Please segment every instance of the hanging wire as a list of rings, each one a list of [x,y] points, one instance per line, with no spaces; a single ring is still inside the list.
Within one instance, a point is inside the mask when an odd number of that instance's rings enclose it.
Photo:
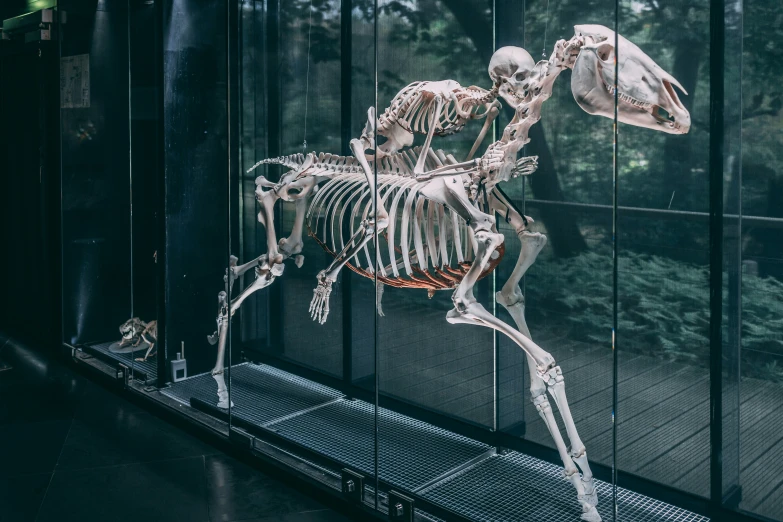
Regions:
[[[542,58],[547,59],[546,52],[546,46],[548,29],[549,19],[549,10],[550,2],[551,1],[547,0],[547,5],[546,10],[545,21],[544,44],[542,48]]]
[[[311,44],[312,20],[312,0],[310,0],[309,7],[309,16],[308,39],[307,61],[306,78],[305,108],[304,117],[304,125],[302,149],[303,153],[306,153],[307,142],[306,141],[307,129],[308,109],[309,87],[310,66]]]

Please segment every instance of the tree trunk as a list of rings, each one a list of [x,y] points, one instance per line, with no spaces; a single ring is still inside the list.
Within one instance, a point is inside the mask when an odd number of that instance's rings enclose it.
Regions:
[[[538,169],[531,177],[532,188],[537,198],[552,201],[563,201],[564,197],[551,152],[547,143],[541,122],[531,128],[530,134],[531,142],[526,148],[531,154],[539,156]],[[493,52],[492,28],[485,18],[483,13],[478,9],[475,0],[442,0],[443,4],[450,10],[461,26],[464,33],[474,44],[482,60],[488,65]],[[540,209],[541,218],[546,227],[555,255],[562,257],[573,256],[585,250],[587,246],[578,226],[573,214],[549,208]],[[498,28],[498,47],[506,45],[521,45],[510,33],[516,33],[517,26],[522,20],[513,21],[510,17],[505,17],[503,26]],[[509,0],[500,0],[498,6],[509,4]]]
[[[691,140],[679,135],[667,135],[665,139],[663,159],[663,177],[664,183],[661,196],[662,200],[667,200],[673,191],[683,195],[689,192],[689,182],[693,177],[690,171],[692,167],[691,158]],[[698,41],[687,39],[679,39],[677,47],[675,48],[672,74],[683,86],[690,95],[679,97],[688,111],[692,112],[694,97],[703,47]]]
[[[531,155],[538,155],[538,169],[531,177],[531,185],[536,198],[549,201],[564,201],[564,197],[555,166],[553,157],[545,139],[543,128],[540,123],[530,128],[530,142],[527,146],[527,152]],[[573,213],[552,207],[539,208],[541,217],[546,226],[555,255],[559,257],[567,257],[574,256],[587,249],[587,245],[580,231]]]

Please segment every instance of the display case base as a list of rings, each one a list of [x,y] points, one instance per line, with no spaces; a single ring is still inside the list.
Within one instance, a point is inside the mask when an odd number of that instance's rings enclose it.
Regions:
[[[372,404],[345,397],[341,392],[264,364],[243,363],[226,370],[233,407],[230,413],[236,424],[257,428],[256,433],[267,433],[337,465],[343,465],[374,478],[377,421],[378,478],[387,487],[396,489],[463,520],[523,520],[552,521],[579,520],[580,510],[573,487],[563,477],[561,468],[541,460],[513,451],[498,454],[488,445],[383,408],[376,409]],[[618,509],[624,522],[707,522],[707,518],[618,487]],[[217,405],[217,384],[208,372],[176,383],[160,392],[188,407],[193,399],[209,408]],[[598,509],[604,520],[612,520],[612,485],[598,481],[600,501]]]
[[[93,343],[82,345],[83,349],[105,360],[115,361],[122,364],[130,369],[133,374],[133,379],[148,384],[154,383],[157,378],[157,359],[153,358],[143,361],[136,361],[135,358],[144,355],[146,349],[123,353],[110,350],[115,341],[100,343]]]
[[[515,451],[510,451],[503,454],[497,454],[450,479],[417,494],[434,504],[447,506],[456,513],[471,520],[529,520],[558,522],[566,520],[579,520],[578,508],[574,506],[574,488],[563,476],[562,468]],[[709,522],[708,518],[622,488],[617,488],[618,520],[625,522]],[[612,484],[597,480],[599,500],[598,511],[604,521],[613,521]]]

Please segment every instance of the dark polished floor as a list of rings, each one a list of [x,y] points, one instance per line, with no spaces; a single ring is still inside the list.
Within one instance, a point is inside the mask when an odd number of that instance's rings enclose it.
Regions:
[[[0,370],[0,522],[41,521],[145,521],[230,522],[235,521],[326,522],[349,521],[346,517],[298,490],[295,482],[280,480],[243,463],[132,404],[109,390],[62,366],[33,357],[26,364],[16,362],[11,370]]]

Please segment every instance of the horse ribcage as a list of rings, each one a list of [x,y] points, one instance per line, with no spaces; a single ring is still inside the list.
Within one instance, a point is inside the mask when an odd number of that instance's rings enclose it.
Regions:
[[[383,203],[389,215],[389,224],[379,235],[376,249],[373,240],[367,244],[348,261],[349,269],[371,279],[376,273],[379,280],[390,286],[424,288],[435,290],[455,287],[465,275],[473,259],[474,239],[471,229],[459,215],[449,208],[426,198],[419,192],[424,185],[414,179],[391,175],[377,175],[378,197]],[[359,241],[362,224],[372,216],[372,195],[364,175],[360,173],[341,176],[328,181],[318,192],[311,203],[307,221],[309,232],[333,258],[346,247],[357,233],[354,241]],[[500,259],[499,255],[484,272],[490,272]]]

